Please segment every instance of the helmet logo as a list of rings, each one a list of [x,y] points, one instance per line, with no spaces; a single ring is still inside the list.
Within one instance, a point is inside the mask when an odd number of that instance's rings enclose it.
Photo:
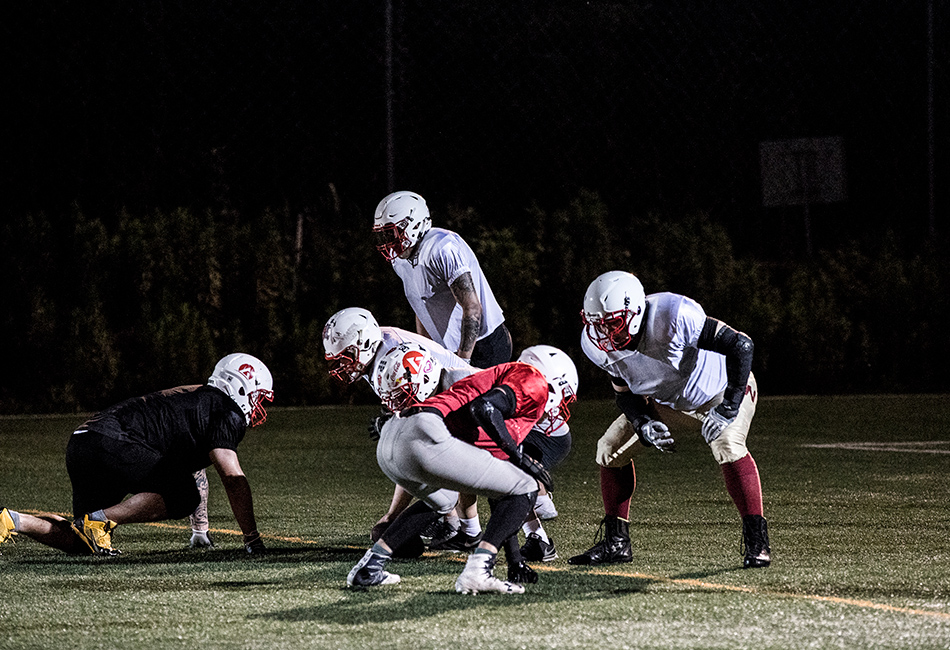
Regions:
[[[418,374],[422,369],[422,363],[424,359],[424,356],[420,351],[412,350],[404,355],[402,361],[402,366],[412,374]]]
[[[248,380],[252,380],[254,376],[255,372],[254,367],[251,365],[246,363],[239,366],[238,372]]]

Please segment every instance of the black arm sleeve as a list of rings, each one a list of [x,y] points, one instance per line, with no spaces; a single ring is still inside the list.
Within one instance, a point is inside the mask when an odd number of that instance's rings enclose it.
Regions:
[[[698,344],[700,348],[723,354],[726,358],[727,385],[722,403],[719,408],[733,415],[738,412],[739,404],[743,398],[751,369],[754,347],[751,338],[716,319],[708,317],[700,335]]]
[[[617,405],[631,423],[638,429],[644,423],[651,419],[647,412],[648,405],[646,400],[643,396],[637,395],[628,390],[615,392],[615,399]]]
[[[520,459],[520,453],[505,424],[505,418],[511,416],[516,410],[516,399],[513,391],[508,386],[500,386],[493,389],[473,400],[469,405],[470,413],[475,421],[512,460]]]

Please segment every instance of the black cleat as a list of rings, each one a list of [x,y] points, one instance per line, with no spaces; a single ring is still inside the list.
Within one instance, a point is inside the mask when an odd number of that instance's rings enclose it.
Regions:
[[[770,549],[766,519],[760,515],[748,515],[743,518],[743,545],[744,555],[743,568],[762,568],[770,566],[771,562]]]
[[[534,561],[549,562],[557,559],[558,555],[551,537],[547,543],[536,533],[528,533],[525,544],[521,546],[520,551],[525,560]]]
[[[527,584],[534,584],[538,582],[538,573],[523,561],[515,565],[508,565],[507,580],[512,583]]]
[[[612,563],[624,563],[632,561],[632,552],[629,534],[629,521],[617,517],[608,515],[602,521],[596,537],[594,546],[584,553],[569,558],[568,563],[574,565],[596,565]]]
[[[433,551],[468,552],[472,552],[478,545],[483,537],[481,532],[474,536],[470,536],[460,530],[455,535],[447,539],[437,543],[430,544],[429,549]]]

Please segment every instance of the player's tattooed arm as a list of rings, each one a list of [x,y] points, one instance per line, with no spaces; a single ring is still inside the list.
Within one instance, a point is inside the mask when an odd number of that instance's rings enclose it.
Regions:
[[[482,313],[482,307],[470,273],[463,273],[450,287],[453,295],[463,311],[458,355],[463,358],[470,359],[481,327]]]
[[[209,485],[205,469],[202,469],[194,473],[194,477],[200,498],[198,507],[190,517],[191,526],[193,530],[202,531],[207,531],[209,527],[208,505]]]

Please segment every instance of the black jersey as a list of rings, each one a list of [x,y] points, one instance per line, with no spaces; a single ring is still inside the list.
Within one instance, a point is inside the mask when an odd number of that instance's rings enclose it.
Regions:
[[[246,431],[246,418],[235,402],[218,388],[206,385],[178,387],[126,400],[108,408],[88,420],[79,430],[89,430],[108,437],[143,445],[160,455],[166,466],[193,472],[210,465],[209,452],[216,448],[236,450]]]

